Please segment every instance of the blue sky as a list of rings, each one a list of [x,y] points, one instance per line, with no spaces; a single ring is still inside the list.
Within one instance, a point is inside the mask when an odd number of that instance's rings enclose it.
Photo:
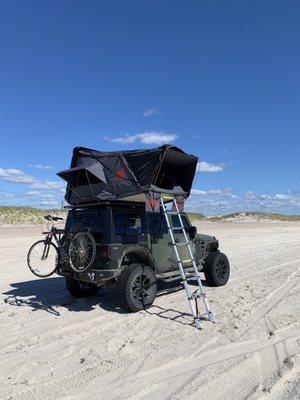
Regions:
[[[300,4],[296,1],[171,1],[146,2],[142,1],[10,1],[0,1],[0,51],[1,57],[0,80],[0,204],[27,204],[40,207],[55,207],[62,202],[64,187],[54,173],[69,166],[72,148],[77,145],[107,150],[155,147],[168,141],[197,156],[201,159],[188,208],[209,214],[251,210],[300,213],[300,178],[299,174],[300,144],[299,121],[300,91]]]

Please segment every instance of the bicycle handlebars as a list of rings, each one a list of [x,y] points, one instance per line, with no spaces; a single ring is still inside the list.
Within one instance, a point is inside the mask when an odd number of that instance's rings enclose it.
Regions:
[[[54,221],[63,220],[63,218],[61,217],[57,217],[49,215],[44,216],[45,219],[49,221]]]

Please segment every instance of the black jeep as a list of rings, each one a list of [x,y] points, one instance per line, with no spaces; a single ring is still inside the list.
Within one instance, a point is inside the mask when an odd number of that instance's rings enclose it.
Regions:
[[[157,290],[157,279],[171,281],[180,279],[179,271],[164,214],[159,212],[145,212],[145,203],[121,201],[109,201],[94,205],[70,206],[66,222],[66,230],[72,230],[83,226],[92,234],[96,244],[96,256],[92,266],[85,272],[74,272],[67,261],[60,263],[57,270],[58,274],[66,277],[67,290],[75,297],[85,297],[95,295],[101,286],[105,285],[109,287],[116,283],[121,305],[129,311],[138,311],[151,305],[155,298]],[[227,257],[219,251],[219,243],[215,237],[197,233],[196,227],[192,226],[186,213],[181,213],[184,227],[190,241],[192,249],[199,271],[203,271],[208,284],[214,286],[221,286],[226,284],[229,278],[230,269]],[[174,213],[169,216],[172,227],[180,228],[174,231],[174,240],[181,243],[183,234],[178,216]],[[191,263],[184,266],[187,274],[193,269]],[[186,258],[184,247],[178,247],[181,256]]]

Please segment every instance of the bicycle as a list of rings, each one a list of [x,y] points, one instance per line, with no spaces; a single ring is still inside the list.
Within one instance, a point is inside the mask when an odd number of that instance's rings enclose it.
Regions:
[[[59,229],[55,227],[54,223],[59,220],[63,220],[63,218],[49,215],[43,216],[47,221],[47,226],[48,230],[42,233],[46,235],[46,238],[38,241],[33,244],[29,250],[27,256],[27,263],[30,270],[33,274],[39,277],[49,277],[56,271],[60,263],[67,261],[72,269],[77,273],[86,271],[94,262],[96,254],[96,244],[92,235],[88,232],[75,232],[69,230]],[[53,223],[50,228],[49,223]]]

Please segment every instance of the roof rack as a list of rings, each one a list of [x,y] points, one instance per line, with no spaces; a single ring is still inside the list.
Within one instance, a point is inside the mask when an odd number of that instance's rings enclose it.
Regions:
[[[109,206],[114,207],[119,207],[141,209],[145,209],[145,202],[128,201],[120,200],[106,200],[108,201],[94,202],[93,203],[77,204],[64,206],[65,209],[77,209],[93,207],[105,207]]]

